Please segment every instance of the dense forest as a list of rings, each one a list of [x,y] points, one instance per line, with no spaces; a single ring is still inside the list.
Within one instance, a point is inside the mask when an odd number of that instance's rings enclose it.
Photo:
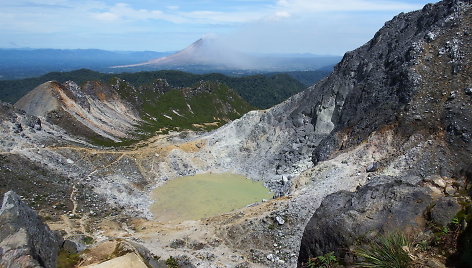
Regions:
[[[132,85],[138,87],[151,83],[159,78],[166,79],[171,86],[175,87],[189,87],[200,81],[216,81],[224,83],[234,90],[249,103],[253,106],[262,109],[268,108],[283,101],[289,97],[305,89],[307,85],[312,84],[328,75],[328,71],[316,71],[262,74],[249,76],[233,77],[215,73],[207,74],[195,74],[178,71],[161,71],[130,73],[112,74],[101,73],[85,69],[81,69],[76,71],[66,72],[52,72],[39,77],[16,80],[8,80],[0,81],[0,100],[11,103],[15,103],[20,98],[37,86],[45,82],[53,80],[61,83],[70,80],[74,81],[79,84],[88,81],[96,80],[104,82],[108,82],[113,78],[117,77],[126,81]]]

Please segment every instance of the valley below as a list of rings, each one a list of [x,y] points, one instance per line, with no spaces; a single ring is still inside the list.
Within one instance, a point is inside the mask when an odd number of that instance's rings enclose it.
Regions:
[[[64,135],[62,140],[51,140],[55,135],[48,136],[49,124],[43,124],[43,130],[32,133],[26,128],[21,134],[33,141],[43,140],[43,143],[11,142],[14,146],[9,148],[3,145],[1,154],[4,160],[16,157],[38,160],[52,167],[58,181],[48,185],[38,182],[40,188],[46,188],[42,194],[32,188],[18,187],[19,192],[46,221],[53,230],[62,230],[66,232],[65,237],[89,236],[97,242],[113,238],[124,238],[144,245],[154,254],[164,259],[180,256],[199,267],[220,267],[246,265],[257,267],[274,266],[286,267],[296,266],[301,239],[305,225],[326,195],[342,190],[352,191],[367,182],[373,174],[365,170],[372,163],[388,157],[396,150],[383,140],[384,135],[374,135],[367,144],[313,167],[310,158],[301,158],[296,162],[287,164],[284,175],[266,172],[257,167],[268,164],[264,158],[269,153],[252,145],[269,138],[268,132],[261,141],[250,140],[261,119],[268,111],[254,111],[218,130],[203,134],[193,132],[175,133],[153,137],[130,148],[101,149],[90,145],[79,145],[70,137]],[[257,202],[246,207],[200,220],[175,221],[171,222],[155,220],[152,214],[152,191],[177,177],[208,172],[217,173],[229,172],[244,175],[256,181],[262,181],[278,197]],[[56,187],[61,185],[61,177],[69,182],[62,198],[52,200],[51,196],[58,195]],[[4,175],[29,176],[17,166],[17,170]],[[266,145],[272,147],[278,140]],[[243,124],[248,129],[240,129]],[[14,188],[13,184],[4,188]]]

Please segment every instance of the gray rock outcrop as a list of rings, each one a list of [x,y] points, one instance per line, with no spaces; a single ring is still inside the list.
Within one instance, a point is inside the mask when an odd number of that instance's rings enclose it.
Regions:
[[[24,203],[16,193],[10,191],[5,194],[0,212],[0,267],[10,268],[23,267],[56,267],[56,261],[60,245],[62,240],[44,224],[36,213]]]
[[[434,207],[430,210],[431,221],[436,224],[443,226],[447,226],[456,215],[461,209],[461,207],[458,203],[456,199],[452,197],[443,197],[437,201]]]
[[[408,178],[385,177],[387,178],[374,178],[374,182],[367,184],[355,192],[348,192],[344,191],[332,194],[325,198],[305,229],[301,245],[299,257],[300,261],[333,251],[339,253],[341,249],[348,249],[359,237],[374,237],[378,234],[403,230],[407,227],[411,230],[421,230],[426,222],[424,215],[428,208],[433,202],[428,189],[416,184]]]

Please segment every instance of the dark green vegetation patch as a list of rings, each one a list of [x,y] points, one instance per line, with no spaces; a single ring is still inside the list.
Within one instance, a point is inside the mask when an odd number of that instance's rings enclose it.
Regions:
[[[165,80],[159,79],[150,84],[137,88],[118,78],[113,78],[111,82],[114,87],[121,97],[134,105],[138,110],[144,122],[139,127],[142,135],[146,136],[156,133],[166,133],[170,130],[178,131],[183,129],[200,130],[209,130],[214,129],[230,121],[238,118],[253,108],[234,91],[230,89],[227,85],[217,82],[199,82],[191,87],[181,88],[174,88],[168,85]]]
[[[234,90],[249,103],[255,107],[264,109],[270,107],[283,101],[289,97],[303,90],[307,85],[315,82],[328,75],[327,71],[295,72],[291,72],[287,74],[281,73],[266,74],[237,77],[231,77],[221,74],[203,74],[199,75],[177,71],[161,71],[114,74],[106,74],[84,69],[68,72],[52,72],[39,77],[16,80],[8,80],[0,81],[0,100],[13,103],[37,86],[45,82],[54,80],[62,83],[68,80],[72,80],[79,84],[87,81],[98,80],[104,82],[110,81],[113,77],[118,77],[125,80],[136,87],[148,84],[157,79],[166,79],[173,87],[189,87],[200,81],[218,81],[227,85]]]

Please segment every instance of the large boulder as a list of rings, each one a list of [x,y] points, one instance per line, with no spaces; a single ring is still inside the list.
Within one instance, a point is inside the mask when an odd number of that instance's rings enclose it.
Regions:
[[[433,202],[429,189],[418,185],[415,177],[396,178],[391,176],[382,178],[374,178],[372,182],[360,188],[355,192],[342,191],[327,196],[308,223],[303,234],[299,256],[299,263],[304,262],[309,258],[321,255],[334,251],[338,256],[343,257],[346,250],[360,238],[373,237],[379,234],[384,233],[407,230],[414,231],[423,229],[426,222],[424,215]]]
[[[49,227],[43,223],[37,214],[21,200],[19,196],[13,191],[9,191],[4,196],[3,203],[0,212],[0,267],[4,268],[23,267],[56,267],[56,261],[62,239],[49,229]]]
[[[82,252],[81,257],[82,261],[81,262],[82,267],[91,268],[126,268],[130,267],[139,268],[144,267],[142,268],[150,267],[154,268],[161,267],[166,267],[163,261],[156,256],[143,246],[133,242],[119,239],[102,242],[93,247],[89,248],[86,252]]]

